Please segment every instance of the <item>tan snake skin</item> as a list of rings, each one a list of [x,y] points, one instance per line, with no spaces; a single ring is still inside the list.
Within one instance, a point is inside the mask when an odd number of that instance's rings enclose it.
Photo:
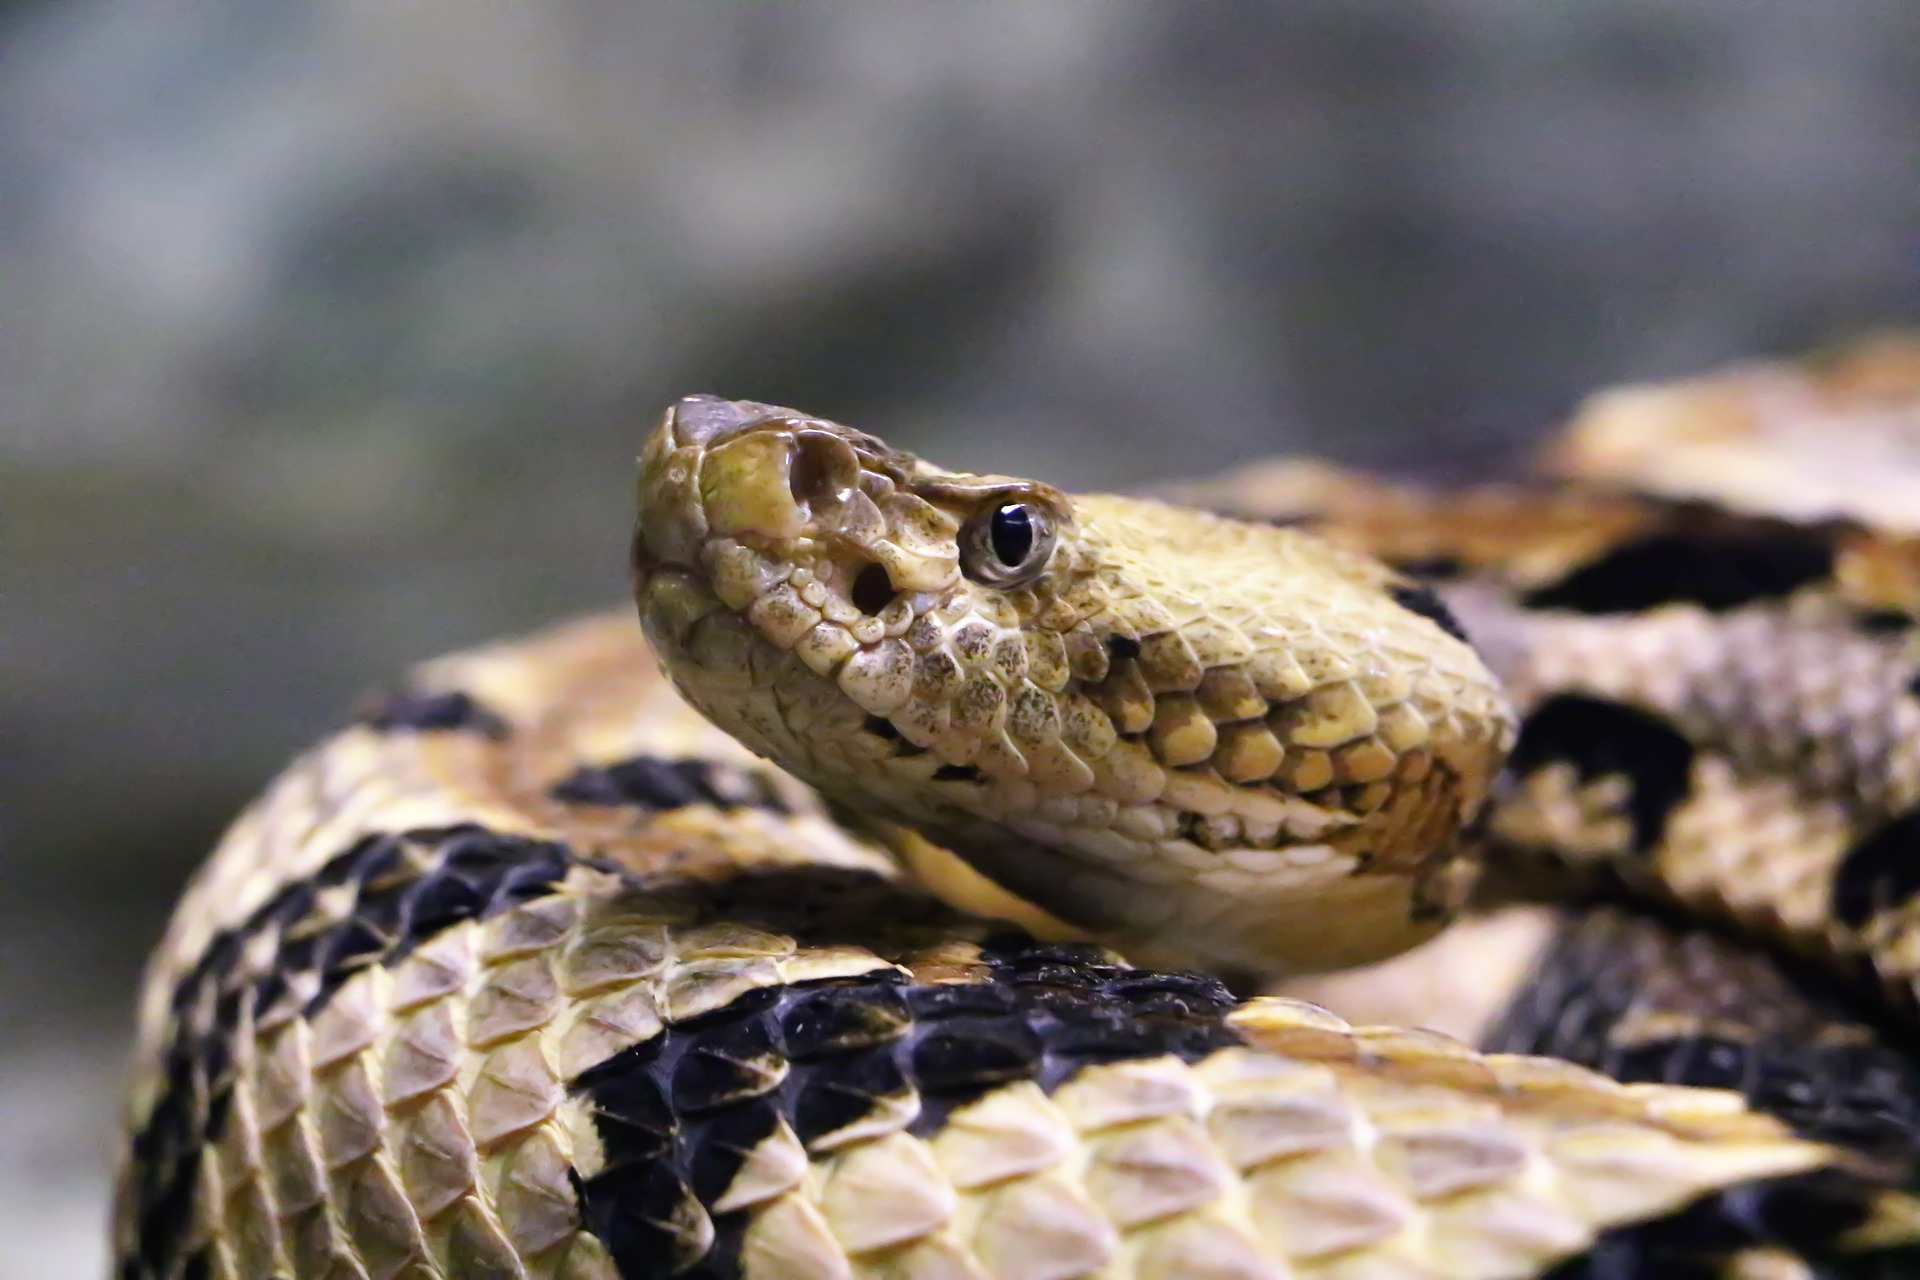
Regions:
[[[1888,340],[1806,369],[1760,368],[1598,400],[1557,447],[1550,465],[1607,483],[1433,494],[1298,463],[1250,471],[1177,495],[1241,518],[934,469],[859,433],[780,409],[695,398],[672,410],[643,457],[634,579],[651,651],[627,612],[433,662],[294,764],[239,819],[189,888],[147,975],[116,1232],[120,1276],[168,1277],[1532,1277],[1901,1275],[1920,1267],[1909,1019],[1920,961],[1920,554],[1893,513],[1920,470],[1879,466],[1867,501],[1809,497],[1791,460],[1835,433],[1920,454],[1920,347]],[[1619,1072],[1629,1084],[1531,1052],[1477,1052],[1434,1032],[1356,1025],[1290,998],[1239,999],[1202,972],[1127,966],[1201,964],[1241,984],[1383,961],[1342,981],[1355,1005]],[[1572,915],[1514,906],[1439,935],[1486,865],[1480,899],[1555,897]],[[1647,474],[1645,416],[1678,442],[1695,463]]]

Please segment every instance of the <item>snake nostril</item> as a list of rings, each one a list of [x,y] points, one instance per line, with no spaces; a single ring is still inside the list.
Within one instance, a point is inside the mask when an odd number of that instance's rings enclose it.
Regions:
[[[850,596],[855,607],[868,616],[876,616],[896,599],[897,592],[884,566],[875,561],[866,565],[854,579]]]

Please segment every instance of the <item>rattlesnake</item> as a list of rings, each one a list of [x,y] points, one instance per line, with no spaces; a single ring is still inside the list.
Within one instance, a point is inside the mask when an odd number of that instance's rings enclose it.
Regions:
[[[647,642],[628,610],[431,662],[296,762],[238,819],[185,893],[146,980],[114,1245],[126,1280],[220,1277],[1264,1277],[1781,1276],[1920,1267],[1915,1060],[1906,1044],[1920,947],[1920,758],[1918,466],[1835,466],[1862,487],[1835,495],[1800,460],[1920,441],[1920,348],[1893,340],[1808,368],[1762,367],[1600,401],[1553,456],[1570,480],[1440,494],[1291,463],[1144,498],[1072,497],[1036,481],[942,471],[862,433],[777,407],[694,396],[671,408],[643,455],[633,575]],[[1481,1036],[1484,1051],[1433,1031],[1345,1022],[1302,993]]]

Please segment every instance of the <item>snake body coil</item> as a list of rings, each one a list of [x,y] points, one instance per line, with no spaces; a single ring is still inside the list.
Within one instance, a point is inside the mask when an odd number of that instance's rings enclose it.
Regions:
[[[1920,1084],[1906,1040],[1920,951],[1920,655],[1913,642],[1920,553],[1894,529],[1764,514],[1765,476],[1715,488],[1682,466],[1663,500],[1586,486],[1431,495],[1297,465],[1242,474],[1163,504],[936,469],[856,431],[773,407],[692,397],[672,409],[643,456],[633,575],[643,626],[613,615],[434,662],[290,767],[239,819],[190,887],[149,970],[115,1241],[124,1278],[439,1277],[1451,1277],[1894,1274],[1919,1265]],[[1464,983],[1486,1053],[1434,1032],[1351,1025],[1299,999],[1239,998],[1205,973],[1126,963],[1198,964],[1242,985],[1383,961],[1351,982],[1360,1000],[1429,983],[1412,1021],[1446,1022],[1448,954],[1497,935],[1501,954]],[[1793,418],[1920,401],[1919,360],[1899,346],[1785,382],[1825,397]],[[1518,951],[1496,914],[1430,939],[1477,894],[1481,906],[1551,897],[1565,914]],[[1564,446],[1584,473],[1650,487],[1611,419]],[[1704,386],[1766,425],[1748,375]]]

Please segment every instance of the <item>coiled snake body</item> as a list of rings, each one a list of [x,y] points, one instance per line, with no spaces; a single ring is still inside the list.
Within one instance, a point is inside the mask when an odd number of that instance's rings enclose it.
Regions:
[[[633,576],[645,631],[614,614],[434,662],[290,767],[238,820],[190,887],[149,970],[115,1238],[124,1278],[411,1277],[1430,1277],[1903,1274],[1920,1268],[1912,982],[1920,968],[1920,552],[1900,526],[1915,464],[1838,467],[1862,486],[1829,501],[1808,458],[1919,446],[1920,352],[1890,342],[1811,370],[1760,369],[1600,403],[1559,455],[1583,483],[1434,495],[1296,464],[1245,473],[1159,501],[1065,495],[1038,482],[941,471],[859,433],[780,408],[692,397],[671,410],[643,456]],[[1433,1031],[1354,1025],[1300,999],[1229,992],[1380,960],[1376,967],[1294,988],[1480,1038],[1484,1052]]]

